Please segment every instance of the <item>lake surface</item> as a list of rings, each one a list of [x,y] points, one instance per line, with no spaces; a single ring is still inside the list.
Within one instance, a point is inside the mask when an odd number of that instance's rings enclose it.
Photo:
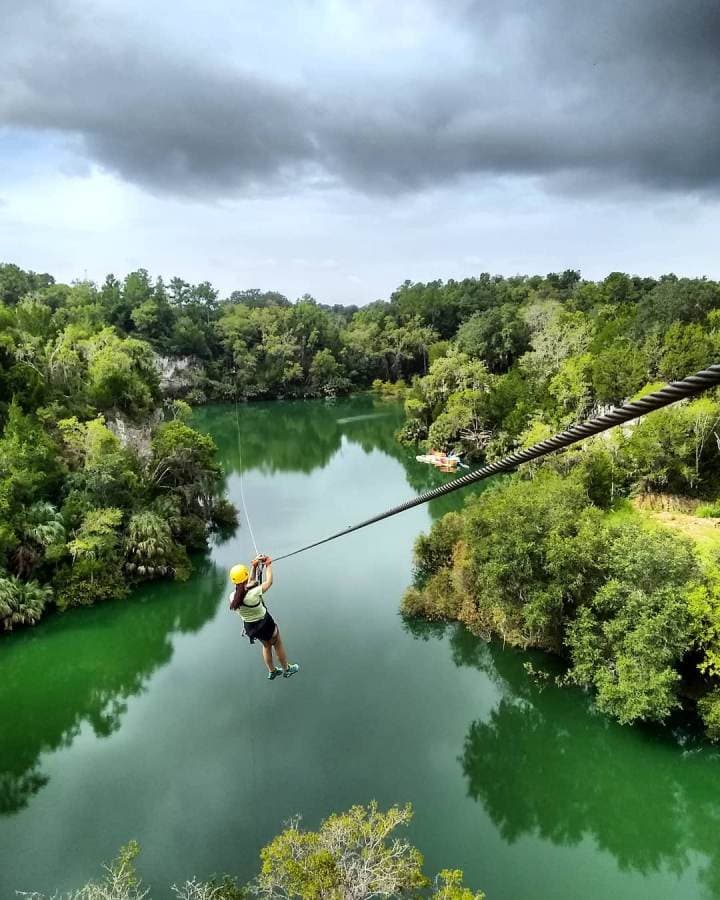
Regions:
[[[456,495],[404,514],[277,565],[269,601],[299,675],[267,683],[259,649],[242,638],[239,618],[227,610],[228,567],[254,555],[245,523],[231,540],[216,542],[189,582],[150,585],[124,601],[53,617],[37,628],[0,639],[0,899],[11,898],[15,890],[70,888],[88,880],[131,837],[141,842],[140,872],[157,900],[169,897],[172,882],[226,871],[248,880],[258,870],[258,852],[295,812],[312,828],[329,813],[375,799],[382,805],[412,801],[416,813],[409,835],[425,855],[428,871],[461,867],[470,886],[485,890],[489,898],[688,898],[720,896],[720,757],[681,731],[622,728],[596,713],[582,692],[531,682],[523,663],[551,669],[548,658],[478,641],[458,626],[440,627],[404,622],[397,610],[410,577],[413,539],[460,499]],[[374,513],[446,478],[423,465],[392,439],[402,415],[398,406],[362,397],[335,402],[259,404],[241,408],[244,487],[260,549],[277,556]],[[196,423],[218,440],[231,499],[240,506],[240,463],[234,407],[200,409]]]

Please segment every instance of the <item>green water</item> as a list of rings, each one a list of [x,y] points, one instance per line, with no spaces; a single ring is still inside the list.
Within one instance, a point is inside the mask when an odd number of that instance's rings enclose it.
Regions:
[[[313,827],[328,813],[376,798],[382,804],[412,801],[416,812],[410,837],[424,851],[428,870],[462,867],[470,884],[497,898],[688,898],[720,896],[720,783],[717,752],[699,746],[685,733],[622,728],[597,715],[583,693],[529,682],[522,663],[548,666],[547,660],[479,642],[457,627],[408,626],[398,614],[400,597],[410,578],[412,539],[457,498],[417,509],[276,566],[276,585],[267,598],[301,674],[288,681],[266,682],[259,651],[242,638],[238,618],[226,610],[228,566],[253,554],[248,529],[214,546],[189,583],[149,586],[129,600],[55,617],[37,628],[0,640],[0,899],[12,897],[14,890],[68,888],[86,881],[131,837],[142,843],[141,872],[156,898],[167,898],[171,882],[228,870],[246,880],[257,870],[257,852],[296,811]],[[277,403],[243,408],[245,490],[260,548],[277,555],[403,499],[444,477],[419,463],[392,440],[401,410],[365,397],[334,403]],[[220,444],[229,495],[239,505],[239,461],[233,408],[209,408],[196,419]]]

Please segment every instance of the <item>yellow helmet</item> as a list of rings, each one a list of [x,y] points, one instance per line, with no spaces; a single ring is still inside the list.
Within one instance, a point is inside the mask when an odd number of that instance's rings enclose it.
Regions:
[[[239,564],[232,567],[230,571],[230,578],[233,583],[238,584],[248,581],[249,576],[249,572],[246,566],[242,564]]]

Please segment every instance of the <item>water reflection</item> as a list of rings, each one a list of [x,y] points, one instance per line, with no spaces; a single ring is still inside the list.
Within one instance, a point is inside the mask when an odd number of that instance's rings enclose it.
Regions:
[[[238,406],[238,414],[241,431],[239,444],[235,407],[204,407],[195,412],[193,424],[212,435],[218,446],[226,475],[242,471],[256,470],[268,475],[284,472],[299,472],[307,474],[326,466],[341,449],[344,440],[360,446],[367,454],[378,451],[402,463],[410,490],[419,493],[447,482],[450,477],[425,464],[417,462],[415,448],[402,446],[394,436],[404,420],[403,404],[378,400],[369,394],[339,401],[281,401]],[[487,483],[459,494],[442,497],[428,503],[431,517],[436,519],[458,506],[470,493],[485,489]]]
[[[0,666],[0,720],[3,724],[0,740],[0,814],[13,814],[27,805],[30,798],[49,782],[42,772],[38,760],[42,753],[70,745],[87,722],[98,737],[108,736],[119,728],[129,698],[142,692],[151,674],[171,659],[174,635],[197,631],[214,615],[226,575],[207,562],[199,562],[192,580],[184,584],[165,583],[151,587],[152,597],[147,603],[142,591],[132,600],[76,611],[52,618],[36,631],[27,631],[3,638]]]
[[[119,729],[129,698],[142,692],[151,675],[171,660],[174,635],[198,630],[212,617],[224,588],[225,574],[205,560],[187,584],[161,583],[146,588],[131,600],[80,610],[48,619],[38,628],[2,638],[0,665],[0,814],[10,815],[27,806],[29,799],[49,782],[38,761],[42,753],[71,745],[86,722],[98,737],[109,736]],[[339,404],[312,402],[257,404],[239,410],[249,410],[242,436],[242,461],[244,468],[268,472],[307,472],[326,465],[345,439],[361,446],[366,453],[379,451],[402,462],[411,486],[420,491],[443,481],[442,475],[414,461],[414,454],[396,442],[394,435],[403,418],[402,405],[382,403],[369,396],[349,399]],[[215,437],[227,474],[238,471],[240,463],[234,407],[208,407],[196,412],[196,424]]]
[[[558,688],[551,682],[541,687],[529,679],[522,665],[529,656],[478,640],[460,627],[453,626],[450,641],[455,664],[477,668],[502,688],[501,699],[487,717],[471,722],[460,759],[471,797],[482,804],[505,840],[512,843],[529,834],[559,845],[572,846],[591,836],[599,848],[612,854],[621,869],[647,874],[655,870],[681,874],[698,854],[707,860],[701,876],[711,896],[720,896],[720,790],[718,784],[718,752],[700,745],[691,732],[665,729],[623,728],[593,711],[590,699],[576,691]],[[536,657],[534,665],[548,666],[547,657]]]
[[[241,458],[243,471],[258,470],[266,474],[281,472],[301,472],[307,474],[326,465],[341,448],[343,438],[360,445],[367,453],[378,450],[402,460],[410,454],[395,441],[394,435],[403,419],[402,405],[379,402],[368,395],[347,400],[336,406],[335,401],[279,401],[238,407],[241,441],[239,447],[235,407],[220,408],[216,407],[201,408],[195,414],[193,422],[196,426],[212,435],[218,445],[226,473],[231,474],[240,470]]]

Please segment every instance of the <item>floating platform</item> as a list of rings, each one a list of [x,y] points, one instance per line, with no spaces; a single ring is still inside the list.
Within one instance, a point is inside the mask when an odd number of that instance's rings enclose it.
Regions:
[[[416,456],[417,461],[432,465],[444,472],[452,473],[455,472],[460,464],[460,458],[458,454],[446,454],[440,451],[431,451],[431,453]]]

